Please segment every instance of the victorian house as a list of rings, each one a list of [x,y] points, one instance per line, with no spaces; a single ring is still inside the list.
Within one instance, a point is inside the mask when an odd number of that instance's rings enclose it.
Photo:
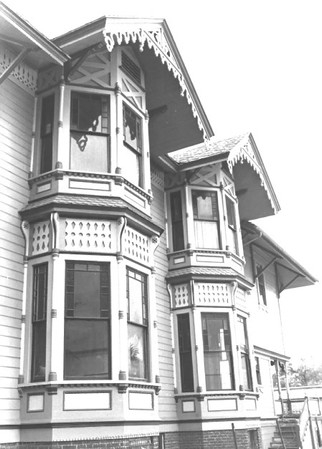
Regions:
[[[217,142],[165,20],[103,17],[51,41],[0,2],[0,115],[1,175],[0,424],[0,447],[31,448],[121,447],[165,449],[210,448],[270,448],[281,409],[273,396],[273,373],[278,379],[289,358],[284,352],[279,298],[285,289],[310,285],[316,280],[251,221],[277,213],[280,207],[252,134],[248,134]]]

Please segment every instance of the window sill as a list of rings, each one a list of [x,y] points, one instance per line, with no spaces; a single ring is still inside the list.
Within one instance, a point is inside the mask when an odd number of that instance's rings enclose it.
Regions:
[[[44,382],[23,384],[19,384],[18,391],[21,398],[24,392],[36,390],[46,390],[49,395],[57,394],[58,389],[73,388],[112,388],[117,389],[118,393],[123,394],[130,390],[136,389],[139,390],[153,390],[157,396],[161,389],[161,383],[154,383],[139,381],[128,380],[115,382],[110,380],[76,380],[74,381],[52,382]]]
[[[200,392],[178,393],[174,395],[176,403],[180,400],[192,399],[196,399],[201,402],[208,398],[217,398],[219,399],[225,397],[237,397],[241,400],[245,399],[245,397],[250,397],[258,399],[259,396],[259,392],[249,391],[225,390],[227,391],[218,391]]]

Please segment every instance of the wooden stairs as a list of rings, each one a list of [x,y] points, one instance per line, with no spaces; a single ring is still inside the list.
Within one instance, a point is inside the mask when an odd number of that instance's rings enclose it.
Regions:
[[[301,445],[299,430],[299,423],[298,419],[294,418],[282,418],[278,420],[278,422],[274,435],[270,444],[270,449],[300,449]]]

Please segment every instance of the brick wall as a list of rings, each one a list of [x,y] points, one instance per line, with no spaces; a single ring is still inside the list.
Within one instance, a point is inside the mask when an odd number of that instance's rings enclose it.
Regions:
[[[260,429],[250,429],[255,431],[255,447],[251,447],[250,430],[242,430],[236,430],[237,448],[236,448],[233,431],[229,430],[186,432],[178,432],[165,434],[165,439],[164,449],[258,449],[262,449],[260,433]]]

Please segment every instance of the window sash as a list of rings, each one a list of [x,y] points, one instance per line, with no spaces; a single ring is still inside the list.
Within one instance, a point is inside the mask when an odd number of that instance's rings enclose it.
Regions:
[[[184,249],[184,233],[183,229],[182,206],[181,191],[178,191],[170,193],[170,209],[171,213],[172,235],[172,243],[173,251],[178,251]]]
[[[33,290],[32,313],[32,350],[31,373],[31,378],[32,382],[43,381],[45,380],[46,361],[46,336],[47,324],[46,326],[47,310],[48,270],[48,263],[37,265],[33,267]]]
[[[147,294],[147,275],[144,274],[132,269],[127,268],[127,317],[128,323],[127,327],[128,333],[128,370],[129,378],[147,380],[148,376],[148,354],[147,350],[148,346],[148,317]]]
[[[202,322],[203,342],[204,364],[206,384],[207,391],[212,390],[229,390],[234,388],[233,368],[231,346],[231,340],[228,316],[227,314],[209,313],[202,313],[201,316]]]
[[[109,263],[79,262],[66,262],[65,294],[65,339],[64,362],[64,379],[110,378],[111,370],[110,351],[111,347],[110,336],[110,278]]]
[[[191,338],[190,329],[190,321],[189,314],[180,314],[177,318],[178,330],[179,350],[180,368],[181,384],[181,388],[182,392],[190,392],[194,391],[193,367],[192,362]]]
[[[54,94],[49,96],[42,99],[41,123],[40,138],[40,145],[41,149],[40,154],[40,173],[44,173],[52,170],[53,143],[53,135],[54,113],[54,102],[55,98]]]
[[[195,248],[200,248],[219,249],[220,247],[219,211],[218,206],[218,199],[217,192],[212,191],[192,190],[192,201],[194,222]]]
[[[137,152],[141,155],[142,149],[142,118],[135,113],[130,107],[123,103],[123,131],[124,143],[128,145]]]

